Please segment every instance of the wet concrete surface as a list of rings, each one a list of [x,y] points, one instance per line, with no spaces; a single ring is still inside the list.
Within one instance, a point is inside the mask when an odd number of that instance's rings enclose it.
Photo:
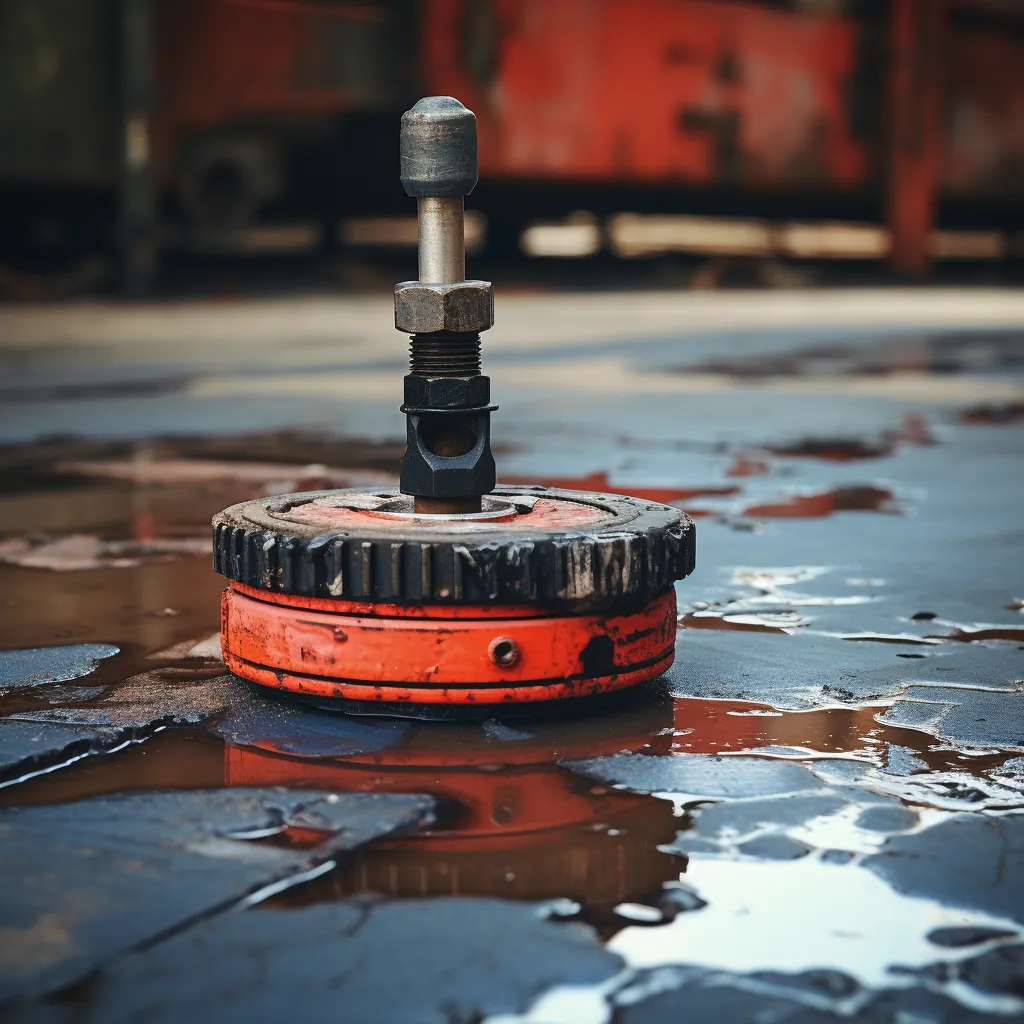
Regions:
[[[350,1019],[399,1024],[414,1020],[471,1021],[516,1011],[554,985],[596,985],[618,974],[622,961],[601,947],[590,928],[548,920],[553,908],[530,903],[471,897],[453,897],[440,900],[339,900],[308,907],[222,915],[174,937],[150,951],[125,958],[90,986],[88,1001],[73,1007],[50,1008],[47,1019],[75,1021],[143,1020],[172,1022],[206,1014],[210,1006],[230,1004],[239,1019],[277,1020],[297,1011],[304,1020]],[[199,984],[182,988],[179,979],[182,971],[200,979]],[[501,954],[495,955],[495,937],[501,937]],[[212,958],[219,964],[216,972],[206,969]]]
[[[318,870],[331,867],[336,855],[377,837],[416,828],[432,820],[432,802],[428,797],[236,788],[232,790],[122,794],[67,804],[6,809],[0,817],[0,852],[5,878],[18,880],[5,894],[5,955],[0,980],[0,998],[17,1000],[74,984],[117,955],[240,902],[250,905]],[[270,845],[258,841],[298,833],[309,849]]]
[[[664,679],[613,700],[545,713],[443,723],[336,714],[258,690],[225,674],[215,639],[221,581],[209,570],[207,521],[220,507],[265,493],[389,480],[400,450],[398,400],[383,389],[346,398],[384,372],[398,394],[398,352],[360,356],[339,393],[335,374],[309,371],[309,350],[274,355],[282,374],[214,372],[197,357],[187,402],[170,386],[173,351],[154,343],[142,361],[89,345],[73,349],[81,379],[50,355],[20,346],[4,414],[0,508],[0,857],[9,886],[0,921],[0,964],[11,1020],[278,1019],[305,1000],[309,1019],[525,1022],[768,1020],[960,1021],[1024,1015],[1024,638],[1022,558],[1024,351],[1011,314],[994,331],[892,326],[741,325],[699,336],[666,322],[640,331],[509,348],[492,369],[502,409],[494,418],[502,477],[618,491],[681,504],[698,518],[698,571],[681,585],[676,663]],[[78,435],[43,441],[45,422]],[[229,432],[265,417],[258,436]],[[609,384],[609,357],[627,369]]]
[[[120,653],[114,645],[88,644],[5,651],[0,676],[0,693],[14,689],[75,680],[92,673],[96,668],[100,659],[107,658]],[[52,695],[53,687],[46,691]]]

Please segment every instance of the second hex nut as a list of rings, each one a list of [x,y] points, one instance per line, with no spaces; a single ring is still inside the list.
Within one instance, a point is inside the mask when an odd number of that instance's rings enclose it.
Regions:
[[[410,374],[404,378],[404,406],[414,408],[445,409],[472,408],[488,405],[490,398],[490,378],[482,375],[466,377],[444,377],[432,378],[418,374],[414,375]]]

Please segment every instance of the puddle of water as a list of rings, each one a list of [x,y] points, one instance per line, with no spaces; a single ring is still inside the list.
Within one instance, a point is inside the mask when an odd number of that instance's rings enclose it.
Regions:
[[[677,873],[678,861],[657,848],[673,839],[678,825],[669,804],[587,782],[557,764],[563,757],[628,748],[667,752],[671,743],[671,702],[660,700],[621,708],[618,714],[593,716],[589,721],[539,722],[534,732],[526,732],[520,720],[517,740],[490,739],[482,727],[415,723],[400,743],[385,751],[345,759],[286,757],[265,748],[232,746],[198,729],[168,729],[150,740],[114,754],[88,758],[70,767],[0,790],[0,806],[62,802],[133,790],[279,786],[354,792],[429,793],[439,801],[438,824],[429,831],[356,851],[329,874],[268,900],[267,907],[304,905],[366,892],[382,892],[395,897],[450,895],[494,895],[528,900],[568,897],[586,904],[585,918],[607,935],[625,924],[613,911],[619,903],[644,899]],[[302,836],[270,836],[266,841],[302,842]]]
[[[869,442],[861,439],[841,438],[806,438],[801,441],[785,445],[774,445],[766,449],[774,456],[789,458],[804,458],[841,463],[881,457],[892,453],[893,445],[882,442]]]
[[[966,425],[1012,425],[1024,421],[1024,402],[1011,402],[999,404],[985,404],[973,406],[963,410],[960,414],[959,421]]]
[[[0,792],[0,804],[49,803],[133,789],[177,787],[200,788],[223,785],[293,785],[355,791],[431,792],[458,810],[458,829],[495,837],[575,824],[600,822],[606,816],[593,800],[611,794],[601,786],[574,788],[556,763],[627,750],[653,755],[669,753],[732,755],[751,753],[802,760],[853,757],[866,763],[884,766],[890,746],[912,753],[924,768],[933,772],[969,772],[980,778],[1002,765],[1008,753],[971,754],[943,745],[920,731],[877,721],[878,706],[779,712],[767,705],[738,701],[677,698],[666,704],[656,700],[638,713],[627,705],[583,721],[541,722],[519,742],[489,740],[485,727],[417,723],[390,749],[343,759],[287,757],[275,752],[273,736],[256,747],[231,746],[195,728],[168,729],[145,743],[133,745],[118,754],[86,758],[69,770],[50,773]],[[505,792],[501,779],[514,779],[514,786]]]
[[[898,428],[884,430],[877,439],[870,441],[859,438],[836,437],[838,438],[810,437],[789,444],[768,446],[765,450],[778,457],[812,459],[825,462],[842,463],[885,457],[893,454],[902,445],[927,446],[936,442],[926,418],[920,414],[910,413],[905,415]]]
[[[795,612],[789,611],[754,613],[720,613],[699,610],[682,614],[677,621],[680,628],[750,631],[784,634],[790,633],[796,628],[807,625],[811,620]]]
[[[727,477],[748,477],[765,475],[771,472],[771,467],[769,462],[763,459],[743,453],[737,453],[725,472]]]
[[[67,802],[95,796],[126,792],[167,789],[205,789],[222,787],[224,778],[224,743],[201,728],[165,729],[143,743],[131,744],[118,753],[86,757],[67,768],[40,775],[14,786],[0,788],[0,806],[26,806]]]
[[[205,558],[183,557],[173,561],[143,563],[124,570],[90,570],[63,575],[17,567],[0,567],[0,579],[11,599],[0,627],[0,642],[9,646],[45,645],[69,640],[118,643],[124,653],[89,681],[104,684],[154,666],[144,663],[144,655],[216,629],[221,580],[210,572]],[[180,457],[165,476],[151,457],[85,460],[67,446],[60,448],[58,480],[71,464],[101,480],[73,491],[94,495],[92,528],[108,536],[179,536],[206,530],[207,516],[226,504],[250,496],[288,465],[280,447],[263,446],[283,461],[256,465],[224,461],[224,447],[199,452],[219,456],[219,461]],[[730,753],[748,749],[805,751],[827,756],[852,755],[879,763],[886,744],[893,743],[918,751],[933,771],[962,770],[960,754],[929,751],[927,736],[875,723],[872,708],[856,711],[834,709],[775,717],[768,706],[684,701],[676,703],[673,750]],[[801,593],[795,588],[830,571],[825,566],[732,569],[731,583],[747,592],[724,607],[697,607],[680,617],[683,628],[790,632],[811,622],[802,608],[870,602],[871,596],[860,594],[826,597]],[[190,756],[175,756],[166,737],[159,747],[147,743],[109,758],[88,759],[67,775],[67,780],[104,775],[101,765],[109,760],[113,774],[108,783],[95,782],[103,792],[115,792],[129,777],[149,778],[140,766],[168,762],[159,778],[190,778]],[[67,491],[41,491],[0,498],[0,521],[58,506],[65,520],[50,518],[51,527],[74,522],[75,509],[62,500]],[[1013,629],[947,625],[958,640],[1019,639],[1024,635]],[[650,488],[640,492],[654,500],[683,500],[698,493],[731,494],[737,487],[693,489]],[[891,499],[891,491],[854,489],[845,507],[866,507]],[[559,486],[612,490],[603,473],[586,477],[548,481]],[[2,707],[7,714],[49,705],[45,694],[30,693]],[[869,638],[913,645],[939,641],[907,634]],[[39,780],[40,786],[64,785],[64,772]],[[139,762],[130,772],[117,771],[118,758]],[[565,761],[577,755],[563,743],[558,756]],[[29,783],[23,799],[41,790]],[[36,468],[33,480],[46,479],[46,473]],[[296,468],[307,474],[315,469],[307,464]],[[647,739],[657,747],[656,728]],[[584,742],[593,754],[592,736]],[[456,754],[466,764],[466,750]],[[631,749],[644,747],[634,738]]]
[[[715,699],[675,698],[672,749],[681,753],[728,755],[750,754],[799,760],[851,757],[875,766],[886,766],[891,748],[911,752],[922,768],[934,772],[961,772],[983,777],[1002,765],[1013,754],[1007,751],[978,754],[942,744],[926,733],[878,721],[879,708],[889,707],[889,702],[857,708],[833,707],[781,713],[768,705]]]
[[[679,372],[701,372],[727,375],[742,379],[761,379],[780,376],[790,377],[811,376],[881,376],[908,372],[925,374],[988,373],[1019,370],[1024,361],[1024,335],[1017,331],[888,338],[865,344],[846,346],[840,344],[812,345],[783,352],[747,355],[733,359],[718,359],[678,368]]]
[[[46,646],[65,643],[114,643],[126,653],[141,656],[211,632],[217,628],[222,581],[211,572],[207,557],[193,557],[148,564],[125,570],[105,569],[62,574],[0,565],[0,591],[10,595],[0,617],[0,647],[7,648]],[[117,668],[133,670],[123,661],[119,661]]]
[[[694,856],[689,861],[661,849],[692,825],[692,809],[677,816],[672,801],[603,785],[561,766],[565,762],[628,751],[657,758],[696,754],[814,762],[874,770],[871,793],[887,792],[932,815],[936,808],[1006,807],[1016,792],[1000,773],[1012,753],[962,751],[917,729],[878,721],[881,704],[784,712],[754,702],[666,697],[656,688],[583,717],[456,725],[414,723],[393,745],[344,758],[286,755],[274,735],[226,743],[203,727],[172,727],[112,754],[97,755],[0,790],[0,807],[53,803],[137,790],[280,786],[355,792],[429,793],[439,800],[438,823],[429,831],[362,848],[325,873],[263,900],[260,907],[300,906],[372,891],[399,897],[494,895],[517,899],[569,898],[633,968],[686,962],[744,971],[838,965],[869,984],[894,982],[889,966],[932,963],[939,953],[924,937],[934,928],[1007,922],[897,893],[870,871],[809,856],[792,861]],[[86,682],[118,692],[132,675],[163,668],[181,682],[219,674],[217,663],[186,664],[184,648],[160,664],[147,659],[156,651],[178,650],[217,630],[221,584],[204,558],[185,553],[164,561],[140,556],[130,565],[58,573],[22,565],[0,565],[0,584],[8,598],[0,624],[0,646],[25,648],[71,642],[117,644],[122,653],[104,660]],[[74,480],[34,469],[35,491],[0,495],[0,535],[36,522],[48,533],[88,532],[106,543],[205,537],[209,514],[287,479],[312,480],[324,467],[277,462],[259,467],[197,461],[194,451],[169,474],[154,469],[154,463],[95,454]],[[679,619],[682,628],[789,633],[812,624],[807,608],[863,604],[872,594],[814,595],[797,588],[832,571],[822,566],[731,569],[729,584],[738,592],[726,604],[696,603]],[[891,490],[857,486],[795,497],[782,504],[754,506],[746,514],[763,518],[821,516],[844,510],[894,512]],[[928,612],[928,635],[843,633],[844,638],[916,646],[951,641],[1024,641],[1024,630],[1004,626],[947,622]],[[686,489],[617,487],[598,474],[545,481],[556,486],[630,493],[668,503],[740,494],[738,485]],[[868,446],[823,443],[769,453],[774,457],[847,461],[880,456]],[[684,881],[708,906],[679,913],[669,924],[661,907],[667,887]],[[51,707],[45,686],[6,697],[0,715]],[[301,846],[319,838],[311,830],[282,829],[246,841]],[[798,834],[820,850],[841,824],[833,821]],[[757,475],[764,465],[753,452],[734,475]],[[876,588],[882,581],[849,577],[850,587]],[[77,456],[65,447],[59,457],[67,463]],[[296,474],[274,479],[283,464]],[[972,783],[981,797],[959,794]],[[865,831],[847,822],[860,843]],[[213,446],[209,459],[227,458]]]
[[[936,620],[935,625],[950,627],[950,633],[938,636],[929,636],[928,639],[939,640],[950,640],[968,643],[991,640],[1001,640],[1024,643],[1024,627],[1012,627],[986,624],[958,625]]]
[[[792,588],[828,575],[835,570],[826,566],[756,567],[735,566],[724,571],[729,585],[725,588],[711,588],[710,593],[715,599],[689,601],[691,613],[683,613],[680,624],[687,628],[742,628],[746,621],[788,631],[811,624],[814,618],[797,609],[832,608],[869,604],[876,599],[874,595],[861,593],[830,595],[804,593]],[[847,587],[875,590],[884,585],[884,581],[852,578],[844,581]]]
[[[708,901],[708,908],[656,928],[628,927],[611,939],[608,946],[634,968],[649,968],[676,963],[704,965],[744,972],[771,970],[796,972],[839,964],[865,985],[883,987],[900,981],[891,971],[892,966],[921,966],[938,960],[939,949],[926,938],[934,929],[967,925],[1017,931],[1013,922],[987,914],[945,907],[935,901],[902,895],[870,871],[809,859],[794,861],[719,860],[692,857],[682,877]],[[965,958],[977,950],[965,950],[943,959]]]

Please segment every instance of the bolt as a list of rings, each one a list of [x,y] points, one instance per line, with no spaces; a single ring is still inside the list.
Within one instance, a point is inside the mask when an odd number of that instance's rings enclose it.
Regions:
[[[436,332],[427,334],[423,333],[412,335],[410,349],[410,373],[430,378],[479,376],[481,370],[480,335],[465,333],[446,335]]]
[[[422,283],[454,283],[465,279],[464,198],[478,182],[476,116],[453,97],[436,96],[421,99],[402,117],[400,146],[401,180],[408,195],[417,197],[419,276]]]
[[[419,283],[407,282],[396,287],[396,328],[411,327],[411,375],[425,378],[412,389],[428,394],[434,378],[465,378],[467,395],[471,378],[481,376],[479,331],[493,323],[492,291],[489,282],[465,282],[464,198],[478,183],[476,116],[453,97],[437,96],[421,99],[402,116],[400,144],[401,181],[408,195],[417,199]],[[481,511],[481,495],[493,489],[493,460],[489,446],[489,410],[467,409],[463,416],[449,399],[437,411],[444,415],[436,424],[433,405],[418,406],[416,412],[430,429],[429,460],[419,450],[426,442],[416,434],[412,418],[408,427],[411,451],[403,460],[401,490],[414,495],[416,512],[454,515]],[[467,439],[482,438],[484,444],[467,443]],[[462,459],[460,465],[445,460]]]

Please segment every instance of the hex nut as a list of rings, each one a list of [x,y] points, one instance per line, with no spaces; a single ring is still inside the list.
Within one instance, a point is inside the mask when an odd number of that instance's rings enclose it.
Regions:
[[[404,282],[395,286],[395,325],[397,330],[410,334],[446,331],[464,333],[476,333],[489,329],[494,323],[493,288],[489,281],[463,281],[449,284],[427,284],[419,282]]]
[[[454,408],[469,408],[487,405],[490,400],[490,378],[483,375],[463,377],[429,377],[419,374],[409,374],[404,379],[404,406],[415,408],[443,409]]]

